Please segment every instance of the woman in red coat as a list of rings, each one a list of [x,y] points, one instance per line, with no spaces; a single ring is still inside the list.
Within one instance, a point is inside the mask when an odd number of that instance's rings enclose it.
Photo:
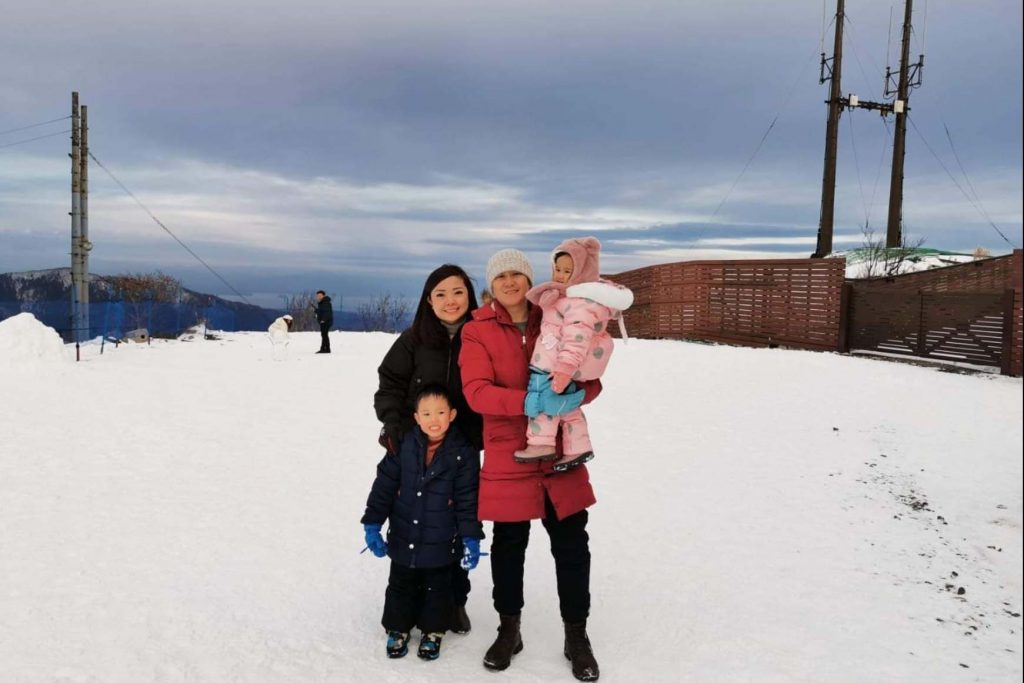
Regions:
[[[501,619],[497,638],[484,657],[484,666],[495,671],[509,667],[513,655],[524,649],[520,633],[525,555],[532,519],[540,519],[551,540],[551,551],[554,558],[561,615],[565,626],[565,653],[578,680],[595,681],[600,673],[585,630],[590,606],[589,580],[590,558],[586,508],[596,502],[585,465],[557,474],[551,462],[517,463],[512,455],[525,446],[528,408],[533,415],[539,405],[546,414],[566,413],[600,393],[600,382],[582,383],[580,389],[569,388],[563,395],[555,394],[548,385],[543,391],[528,390],[528,362],[540,329],[541,309],[528,303],[525,295],[532,285],[533,273],[527,257],[519,250],[507,249],[495,253],[487,263],[487,285],[495,301],[474,312],[473,319],[463,327],[460,361],[464,395],[470,408],[483,416],[484,462],[481,473],[478,512],[481,520],[494,522],[491,549],[494,605]]]

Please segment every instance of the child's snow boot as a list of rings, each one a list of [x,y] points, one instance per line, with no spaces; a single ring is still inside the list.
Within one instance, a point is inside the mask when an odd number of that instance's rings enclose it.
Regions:
[[[424,633],[421,639],[418,650],[418,657],[425,660],[434,660],[438,658],[440,654],[442,640],[444,633],[432,632],[430,633]]]
[[[386,649],[388,658],[400,658],[405,656],[408,651],[408,644],[409,632],[389,631]]]
[[[522,651],[523,645],[520,633],[520,615],[500,615],[500,624],[498,628],[498,636],[486,653],[482,663],[488,669],[498,671],[507,669],[510,665],[512,656]]]
[[[521,463],[529,463],[555,460],[558,458],[553,445],[549,446],[537,445],[528,445],[525,449],[517,450],[514,454],[514,461]]]
[[[586,631],[586,620],[578,623],[564,622],[565,637],[564,652],[565,657],[570,661],[574,677],[581,681],[597,681],[599,677],[599,668],[593,653]]]
[[[587,451],[583,453],[572,455],[566,454],[554,464],[553,469],[557,472],[563,472],[576,467],[593,459],[594,455],[592,451]]]

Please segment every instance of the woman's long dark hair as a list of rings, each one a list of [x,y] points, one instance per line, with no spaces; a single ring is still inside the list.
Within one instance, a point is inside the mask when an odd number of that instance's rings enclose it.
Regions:
[[[430,273],[425,282],[411,328],[413,342],[433,347],[442,346],[448,339],[448,333],[434,312],[430,302],[430,296],[433,289],[442,281],[453,276],[460,278],[463,282],[467,291],[468,301],[467,319],[472,312],[478,307],[475,291],[471,280],[467,273],[459,266],[452,264],[444,264]]]

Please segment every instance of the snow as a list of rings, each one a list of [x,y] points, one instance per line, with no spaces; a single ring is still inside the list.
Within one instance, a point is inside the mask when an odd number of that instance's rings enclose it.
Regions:
[[[74,356],[67,351],[59,334],[53,329],[41,323],[30,313],[24,312],[0,321],[0,367],[7,366],[16,367],[23,371],[50,365],[59,365],[69,362]]]
[[[593,606],[589,629],[604,681],[1018,681],[1022,673],[1022,380],[989,375],[963,375],[890,362],[800,351],[738,348],[668,341],[630,340],[610,363],[603,396],[586,408],[597,457],[589,466],[599,501],[590,513]],[[293,333],[287,356],[275,363],[266,333],[218,333],[219,339],[85,347],[80,364],[23,359],[0,370],[0,681],[134,682],[141,681],[469,681],[488,676],[480,663],[496,627],[487,557],[472,575],[471,634],[446,636],[439,661],[387,660],[379,621],[389,564],[364,553],[359,520],[380,453],[372,404],[377,366],[395,336],[378,333],[336,333],[331,355],[316,355],[318,333]],[[501,681],[573,681],[563,655],[553,567],[543,528],[535,523],[526,568],[525,646]]]
[[[967,263],[977,260],[972,254],[941,253],[928,253],[926,254],[913,254],[899,261],[897,270],[899,274],[918,272]],[[862,254],[854,252],[838,252],[833,255],[847,258],[845,274],[846,279],[863,279],[871,277],[880,277],[884,275],[885,265],[879,262],[873,264]]]

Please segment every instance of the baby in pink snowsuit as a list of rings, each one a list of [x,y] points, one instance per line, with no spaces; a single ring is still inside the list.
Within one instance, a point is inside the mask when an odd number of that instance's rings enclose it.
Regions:
[[[610,321],[619,317],[634,301],[630,289],[600,278],[599,254],[600,242],[594,237],[564,240],[554,251],[552,258],[552,281],[533,288],[527,293],[528,301],[541,306],[543,313],[541,328],[530,363],[530,390],[540,390],[549,380],[553,391],[562,394],[573,380],[594,380],[602,375],[614,347],[607,329]],[[553,467],[557,471],[564,471],[594,458],[585,417],[579,408],[566,414],[553,416],[542,413],[530,418],[527,430],[527,447],[515,453],[514,458],[519,462],[558,460]],[[558,459],[555,446],[560,425],[562,432],[562,458]]]

